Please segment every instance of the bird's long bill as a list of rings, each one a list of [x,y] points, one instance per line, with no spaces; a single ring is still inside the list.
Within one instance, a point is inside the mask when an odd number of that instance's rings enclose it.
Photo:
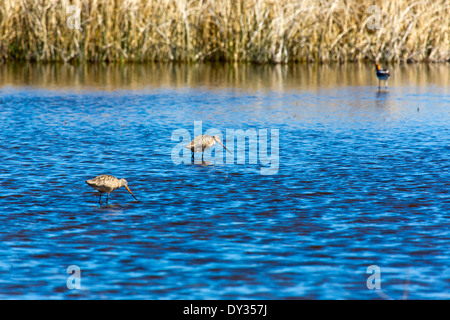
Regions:
[[[125,187],[128,191],[135,199],[137,201],[138,201],[134,195],[128,187],[128,186],[125,185]]]
[[[221,142],[217,142],[224,147],[230,154],[232,154]]]

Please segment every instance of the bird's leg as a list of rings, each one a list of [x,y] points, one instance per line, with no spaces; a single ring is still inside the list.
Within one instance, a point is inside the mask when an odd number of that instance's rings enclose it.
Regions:
[[[107,204],[108,204],[109,197],[109,193],[107,193],[106,205]]]
[[[381,80],[379,80],[379,91],[381,87],[380,86],[381,84]]]
[[[101,205],[101,196],[102,196],[101,192],[99,192],[99,202]]]
[[[192,156],[191,160],[193,160],[190,162],[194,163],[195,159],[194,156],[194,152],[192,152]]]
[[[202,156],[202,163],[203,161],[204,151],[203,149]]]
[[[386,88],[385,86],[386,90],[388,86],[388,81],[386,79]]]

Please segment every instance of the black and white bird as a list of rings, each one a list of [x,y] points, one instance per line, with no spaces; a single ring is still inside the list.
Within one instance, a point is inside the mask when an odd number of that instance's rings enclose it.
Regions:
[[[385,80],[385,87],[387,90],[388,82],[389,77],[390,79],[390,74],[388,70],[383,70],[381,69],[379,64],[377,62],[376,64],[376,75],[379,81],[379,88],[380,90],[381,81]]]

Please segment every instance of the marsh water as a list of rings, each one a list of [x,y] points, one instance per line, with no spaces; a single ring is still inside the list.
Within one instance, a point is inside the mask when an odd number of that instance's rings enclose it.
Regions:
[[[379,89],[373,65],[295,65],[262,66],[240,65],[60,65],[2,64],[0,70],[0,299],[416,299],[450,299],[450,169],[450,65],[391,65],[389,87]],[[211,129],[223,134],[221,139],[234,153],[230,161],[217,149],[205,154],[205,163],[176,162],[172,150],[185,140],[173,139],[174,132],[187,132],[194,138],[194,122],[202,122],[202,134]],[[227,140],[227,130],[268,130],[268,153],[279,166],[270,174],[260,174],[265,166],[258,154],[253,162],[249,142],[244,163],[237,161],[239,143]],[[111,193],[108,204],[98,202],[98,192],[83,182],[100,174],[109,174],[126,179],[138,202],[123,187]],[[80,272],[74,274],[68,266],[76,266]],[[381,288],[368,289],[368,282]]]

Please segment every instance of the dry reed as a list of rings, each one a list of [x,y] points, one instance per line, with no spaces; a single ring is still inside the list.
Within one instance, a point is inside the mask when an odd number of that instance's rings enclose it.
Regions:
[[[212,61],[237,61],[261,63],[277,63],[310,61],[329,62],[360,61],[377,59],[392,62],[424,61],[429,62],[450,61],[450,0],[395,1],[381,0],[372,2],[353,0],[288,0],[282,1],[264,0],[31,0],[1,0],[0,5],[0,60],[53,61],[73,62],[96,61],[166,61],[189,62]],[[69,5],[76,5],[81,9],[80,14],[81,29],[70,29],[66,22],[74,15],[66,10]],[[379,8],[379,28],[370,28],[375,18],[368,8],[373,3]]]

